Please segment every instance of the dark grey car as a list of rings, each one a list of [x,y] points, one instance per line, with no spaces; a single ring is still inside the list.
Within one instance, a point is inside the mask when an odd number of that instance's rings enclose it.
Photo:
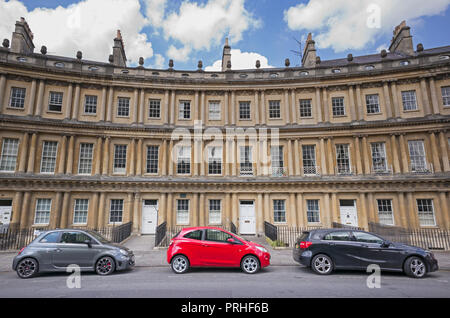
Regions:
[[[85,230],[62,229],[43,232],[26,247],[21,250],[18,255],[14,258],[12,267],[21,278],[29,278],[34,276],[38,273],[47,272],[65,272],[69,266],[76,265],[80,267],[81,271],[94,271],[100,275],[108,275],[112,273],[116,270],[123,270],[134,267],[135,263],[135,259],[132,251],[118,244],[113,243],[109,241],[96,232]]]

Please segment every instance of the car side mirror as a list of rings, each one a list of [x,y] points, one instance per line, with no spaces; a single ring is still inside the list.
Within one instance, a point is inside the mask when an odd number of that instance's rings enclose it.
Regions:
[[[90,248],[92,247],[92,243],[91,240],[85,240],[84,242],[87,246],[88,244],[89,249]]]
[[[226,240],[228,241],[227,242],[231,244],[236,244],[235,240],[231,238],[230,238]]]
[[[388,240],[384,241],[381,245],[381,247],[388,248],[392,243],[389,241]]]

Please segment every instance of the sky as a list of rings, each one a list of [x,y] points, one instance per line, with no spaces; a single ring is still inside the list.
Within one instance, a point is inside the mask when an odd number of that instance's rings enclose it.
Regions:
[[[206,71],[220,71],[222,51],[227,36],[232,49],[232,69],[254,69],[256,60],[260,60],[262,68],[283,67],[285,59],[289,58],[292,66],[301,66],[301,57],[291,51],[301,51],[309,32],[316,43],[317,54],[324,60],[343,58],[351,52],[354,56],[378,53],[383,49],[388,49],[394,27],[404,20],[411,28],[414,44],[422,43],[425,49],[450,45],[450,0],[222,0],[7,0],[0,0],[0,39],[11,38],[15,22],[24,16],[34,34],[35,52],[39,52],[42,45],[47,45],[48,54],[75,57],[77,51],[82,50],[84,59],[105,62],[112,52],[113,40],[119,28],[123,37],[129,66],[138,66],[139,57],[144,57],[147,68],[167,69],[170,58],[174,60],[174,68],[180,70],[196,70],[200,59]]]

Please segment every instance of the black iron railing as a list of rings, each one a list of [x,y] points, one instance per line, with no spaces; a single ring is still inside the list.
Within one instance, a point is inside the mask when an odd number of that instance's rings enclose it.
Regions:
[[[278,228],[274,225],[268,222],[264,222],[264,228],[265,236],[269,238],[269,239],[273,241],[277,241],[278,237]]]
[[[166,236],[167,228],[167,222],[164,222],[158,226],[156,230],[155,241],[155,246],[159,246],[163,240]]]
[[[10,228],[1,230],[0,233],[0,250],[18,250],[30,244],[39,234],[41,232],[56,229],[48,227],[40,228],[32,228],[20,229],[15,226],[11,226]],[[72,229],[89,230],[96,231],[107,239],[115,243],[120,243],[130,236],[132,231],[132,222],[117,226],[100,228],[80,227],[71,227]]]

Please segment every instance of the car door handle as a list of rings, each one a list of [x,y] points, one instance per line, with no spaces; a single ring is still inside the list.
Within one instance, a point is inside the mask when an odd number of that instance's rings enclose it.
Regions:
[[[62,250],[58,248],[53,250],[55,251],[54,252],[60,253],[61,251],[62,253]]]
[[[203,247],[210,247],[210,246],[206,244],[202,244]]]

